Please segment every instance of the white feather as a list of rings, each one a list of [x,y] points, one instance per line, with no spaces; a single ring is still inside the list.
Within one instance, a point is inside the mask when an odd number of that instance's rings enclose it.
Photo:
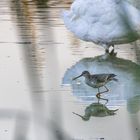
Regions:
[[[63,16],[64,22],[67,28],[72,32],[79,38],[83,40],[88,41],[94,42],[94,43],[103,45],[104,44],[120,44],[132,42],[138,39],[139,39],[140,33],[140,10],[138,9],[132,4],[126,0],[75,0],[71,6],[70,11],[63,12]]]

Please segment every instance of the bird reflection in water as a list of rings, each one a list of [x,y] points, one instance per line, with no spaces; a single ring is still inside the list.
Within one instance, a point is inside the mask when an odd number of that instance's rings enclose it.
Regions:
[[[90,104],[90,105],[86,107],[84,116],[78,114],[74,112],[72,113],[82,118],[82,120],[87,121],[89,120],[91,116],[100,117],[110,116],[115,115],[115,112],[119,109],[111,110],[109,109],[104,105],[100,103],[94,103]]]

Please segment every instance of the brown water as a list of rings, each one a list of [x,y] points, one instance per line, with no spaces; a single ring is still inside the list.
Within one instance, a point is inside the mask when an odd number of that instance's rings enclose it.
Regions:
[[[17,0],[2,0],[0,3],[0,72],[1,83],[0,90],[0,139],[3,140],[55,140],[98,140],[102,139],[109,140],[136,140],[140,139],[139,135],[140,131],[139,116],[140,116],[139,83],[140,83],[139,76],[140,52],[139,41],[131,44],[116,46],[117,58],[113,63],[111,59],[109,65],[108,62],[98,63],[96,56],[102,57],[104,50],[103,48],[94,44],[77,39],[74,35],[67,30],[60,16],[63,9],[68,9],[70,5],[71,1],[43,1],[32,0],[34,1],[24,0],[19,1]],[[85,107],[91,103],[96,101],[95,96],[96,90],[85,86],[83,91],[80,87],[82,80],[74,83],[70,86],[71,80],[69,79],[78,74],[84,69],[88,69],[97,73],[104,72],[116,72],[120,81],[119,85],[115,83],[108,85],[111,90],[110,95],[106,95],[109,99],[108,107],[113,108],[120,108],[116,115],[102,118],[96,117],[92,117],[89,121],[85,122],[78,117],[72,114],[73,111],[83,115]],[[78,61],[85,59],[82,64]],[[90,60],[86,59],[87,57],[91,57]],[[77,89],[77,84],[79,84],[79,89]],[[93,91],[93,95],[91,95],[92,89]],[[91,60],[94,65],[91,65]],[[89,98],[87,99],[87,94]]]

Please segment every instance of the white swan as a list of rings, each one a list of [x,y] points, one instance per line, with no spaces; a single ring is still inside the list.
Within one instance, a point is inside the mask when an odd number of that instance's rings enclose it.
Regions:
[[[105,47],[106,51],[108,51],[109,47],[112,46],[114,47],[115,44],[123,44],[132,42],[137,40],[140,36],[140,10],[135,7],[132,3],[126,0],[75,0],[72,4],[70,10],[71,11],[64,11],[62,17],[63,15],[64,22],[67,28],[72,32],[79,38],[86,41],[90,41]]]

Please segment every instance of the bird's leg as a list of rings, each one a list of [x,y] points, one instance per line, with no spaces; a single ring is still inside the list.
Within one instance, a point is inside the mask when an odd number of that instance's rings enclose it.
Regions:
[[[100,92],[99,87],[98,89],[98,94],[97,92],[96,96],[98,99],[98,104],[100,100],[100,99],[105,100],[108,102],[108,99],[102,98],[101,99],[101,94],[105,92],[106,92],[108,91]]]
[[[98,99],[98,104],[100,100],[100,99],[105,100],[106,100],[106,105],[108,103],[108,99],[102,98],[100,97],[101,95],[102,94],[109,91],[109,89],[105,86],[104,86],[106,89],[106,91],[100,92],[99,87],[98,90],[98,94],[97,92],[96,96]]]
[[[100,97],[100,92],[98,87],[98,94],[97,92],[96,96],[98,99],[98,103],[99,105]]]
[[[104,84],[104,86],[106,89],[107,90],[100,93],[110,92],[109,91],[109,90]]]
[[[103,98],[99,97],[101,96],[101,93],[97,93],[96,96],[98,99],[98,104],[101,98],[101,100],[106,100],[106,105],[108,103],[108,99]]]

